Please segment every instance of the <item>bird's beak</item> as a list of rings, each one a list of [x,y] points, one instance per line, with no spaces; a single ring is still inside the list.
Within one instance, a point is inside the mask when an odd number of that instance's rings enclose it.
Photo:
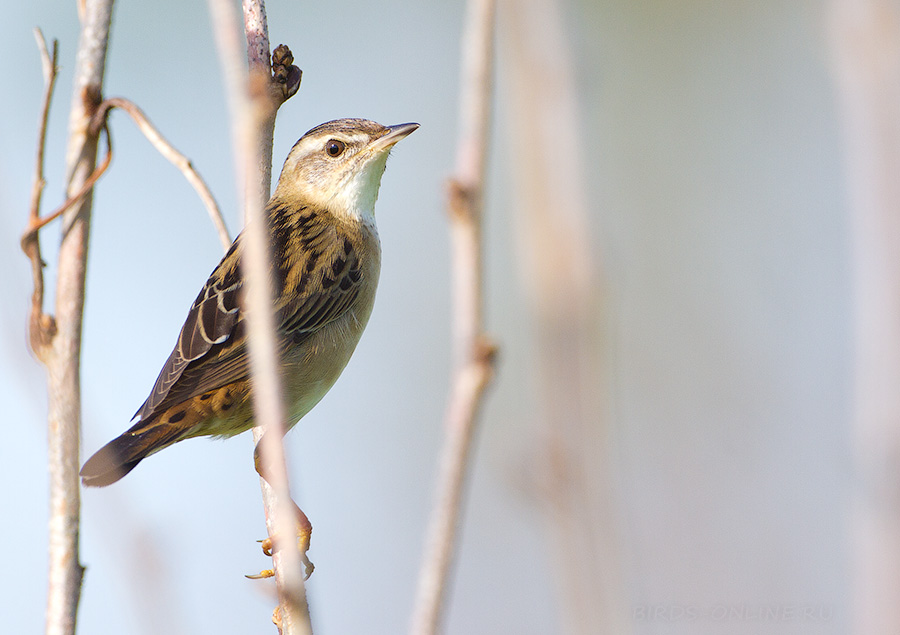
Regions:
[[[405,123],[391,126],[388,127],[388,132],[374,141],[371,146],[372,151],[378,153],[389,149],[401,140],[419,128],[419,123]]]

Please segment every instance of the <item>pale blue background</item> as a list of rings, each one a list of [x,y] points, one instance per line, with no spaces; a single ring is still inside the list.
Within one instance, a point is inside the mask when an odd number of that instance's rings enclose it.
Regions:
[[[604,269],[609,407],[616,445],[611,459],[623,505],[626,615],[646,607],[817,606],[827,611],[823,620],[791,622],[628,620],[637,633],[847,632],[846,531],[850,343],[849,260],[838,118],[828,64],[824,3],[764,1],[615,1],[566,3],[581,104],[593,246]],[[315,525],[311,557],[318,567],[308,587],[318,633],[398,633],[406,630],[429,505],[448,375],[448,257],[442,186],[453,165],[462,2],[268,2],[271,39],[289,44],[305,74],[300,93],[281,110],[276,131],[275,170],[303,131],[335,117],[362,116],[387,124],[416,120],[423,126],[392,153],[377,210],[384,251],[382,281],[373,318],[352,362],[331,394],[288,437],[297,497]],[[115,487],[83,492],[82,560],[87,566],[80,616],[81,633],[270,633],[268,585],[242,578],[267,564],[254,540],[265,534],[249,434],[227,442],[189,441],[154,456]],[[116,157],[95,195],[83,358],[84,456],[123,430],[151,386],[194,296],[222,253],[202,206],[177,171],[154,152],[123,113],[111,115]],[[60,202],[63,151],[77,28],[74,2],[4,2],[0,58],[5,60],[0,105],[0,277],[0,365],[2,521],[0,525],[0,631],[33,634],[43,629],[46,558],[45,396],[43,371],[23,347],[31,276],[17,243],[25,220],[42,81],[31,26],[61,40],[61,72],[50,128],[45,211]],[[506,136],[513,133],[501,94],[489,196],[487,321],[503,347],[500,372],[485,411],[449,610],[448,633],[561,633],[540,505],[524,484],[539,450],[532,394],[523,378],[530,327],[516,271]],[[233,233],[239,228],[225,107],[205,2],[120,2],[116,8],[105,92],[136,101],[170,140],[194,161],[218,197]],[[51,290],[56,227],[43,234]]]

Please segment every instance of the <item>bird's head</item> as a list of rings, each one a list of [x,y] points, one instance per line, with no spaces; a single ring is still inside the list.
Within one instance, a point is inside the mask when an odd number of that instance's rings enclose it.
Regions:
[[[405,123],[387,127],[365,119],[339,119],[322,124],[305,133],[292,148],[284,164],[274,196],[283,200],[327,209],[335,214],[368,221],[374,220],[374,208],[387,158],[393,145],[420,127],[415,123]]]

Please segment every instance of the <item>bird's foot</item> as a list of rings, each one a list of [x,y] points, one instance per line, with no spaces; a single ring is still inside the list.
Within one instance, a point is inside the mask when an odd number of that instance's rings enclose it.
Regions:
[[[296,515],[296,535],[299,552],[304,565],[305,575],[304,579],[309,579],[315,568],[314,564],[310,561],[307,555],[310,545],[312,526],[306,515],[299,507],[294,504]],[[260,541],[262,549],[264,554],[269,557],[273,556],[275,549],[275,541],[271,536]],[[273,569],[265,569],[258,574],[245,576],[250,579],[262,579],[275,576]]]

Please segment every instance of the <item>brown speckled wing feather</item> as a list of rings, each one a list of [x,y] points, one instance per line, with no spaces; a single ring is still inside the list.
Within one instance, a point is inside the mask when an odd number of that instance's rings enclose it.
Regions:
[[[273,261],[272,274],[276,289],[275,311],[282,348],[301,342],[303,338],[341,316],[357,298],[362,277],[360,261],[350,239],[340,233],[333,223],[321,223],[316,215],[310,212],[290,214],[276,206],[269,210],[273,215]],[[143,420],[162,410],[214,389],[249,376],[249,363],[240,297],[242,282],[239,269],[241,242],[240,236],[209,278],[191,308],[174,349],[165,364],[149,396],[135,416]],[[289,240],[300,240],[303,249],[289,248]]]
[[[220,358],[225,349],[233,349],[235,328],[241,319],[238,296],[242,283],[239,271],[240,236],[210,276],[191,307],[174,348],[162,369],[148,398],[134,416],[145,421],[167,398],[172,404],[191,398],[187,396],[172,403],[171,398],[177,398],[184,392],[178,384],[189,366],[200,367],[207,365],[210,359]]]

